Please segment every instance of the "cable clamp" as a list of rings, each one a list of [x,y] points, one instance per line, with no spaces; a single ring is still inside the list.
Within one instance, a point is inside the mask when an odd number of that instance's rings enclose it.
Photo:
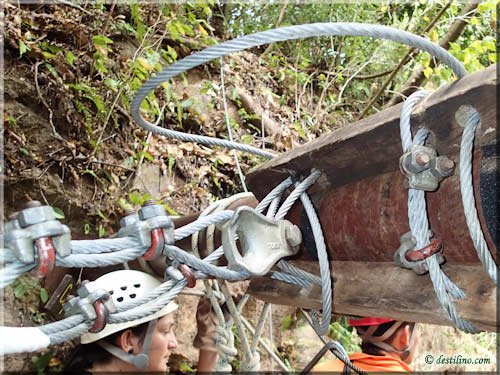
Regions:
[[[414,189],[428,191],[435,191],[438,187],[441,180],[453,174],[455,167],[455,163],[446,156],[437,156],[436,150],[430,147],[418,145],[412,145],[407,152],[402,155],[400,159],[400,170],[407,178],[408,187]]]
[[[411,269],[420,276],[428,272],[428,266],[425,260],[431,256],[436,255],[436,258],[439,264],[444,264],[445,259],[442,253],[442,241],[436,238],[432,239],[428,245],[421,249],[414,249],[417,244],[410,231],[400,237],[400,246],[394,254],[394,260],[397,265],[403,268]]]
[[[95,333],[102,331],[108,322],[109,314],[117,311],[112,299],[110,293],[102,289],[94,290],[90,289],[92,284],[85,280],[77,291],[79,297],[73,297],[64,305],[65,315],[67,317],[78,314],[83,314],[88,321],[95,321],[88,332]]]
[[[138,240],[140,246],[148,248],[142,257],[147,260],[151,260],[156,259],[162,255],[165,244],[172,244],[175,242],[174,233],[175,228],[172,219],[166,213],[163,207],[151,201],[146,201],[138,213],[130,212],[124,217],[120,221],[121,228],[118,233],[118,237],[132,237]]]
[[[275,220],[268,218],[249,207],[242,206],[236,209],[232,218],[221,226],[221,231],[223,248],[230,270],[243,271],[255,276],[262,276],[268,273],[273,266],[282,258],[296,254],[302,241],[302,236],[299,228],[287,220]],[[238,250],[238,240],[242,251]]]
[[[38,263],[36,271],[38,277],[44,277],[54,269],[56,253],[63,258],[71,254],[71,233],[69,228],[65,225],[56,220],[53,208],[50,206],[43,206],[37,201],[30,201],[25,209],[10,216],[10,220],[6,222],[4,227],[5,233],[4,239],[5,243],[5,247],[12,249],[18,258],[22,263],[29,264]]]

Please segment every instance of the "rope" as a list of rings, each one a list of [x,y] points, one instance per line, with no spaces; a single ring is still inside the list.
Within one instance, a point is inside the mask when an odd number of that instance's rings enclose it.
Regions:
[[[32,264],[26,265],[20,262],[16,262],[7,265],[0,269],[0,288],[3,288],[9,285],[14,281],[20,276],[29,271],[36,266]]]
[[[151,91],[162,83],[188,70],[217,58],[220,58],[229,54],[265,44],[302,38],[322,36],[358,36],[373,37],[390,40],[411,46],[427,52],[449,66],[460,79],[467,73],[461,63],[446,50],[422,37],[400,30],[385,26],[356,23],[313,23],[279,28],[256,33],[224,42],[218,45],[212,46],[191,55],[167,67],[161,72],[144,83],[133,98],[131,105],[132,116],[138,125],[151,132],[187,142],[196,142],[213,146],[219,146],[251,153],[268,158],[273,158],[274,154],[254,147],[230,141],[204,136],[189,134],[162,128],[145,120],[140,113],[141,103]]]
[[[472,153],[475,135],[475,132],[480,122],[479,114],[475,109],[471,108],[467,110],[467,118],[464,125],[464,131],[462,135],[460,151],[460,186],[463,206],[467,224],[471,238],[479,258],[490,278],[497,284],[497,278],[498,268],[489,250],[482,231],[479,220],[473,191],[472,174]]]
[[[458,298],[463,298],[465,294],[446,276],[440,267],[435,254],[425,260],[428,267],[430,277],[437,297],[442,307],[445,311],[448,317],[457,327],[466,332],[472,333],[477,331],[470,322],[464,320],[459,317],[451,297]],[[424,191],[410,188],[408,194],[408,210],[409,224],[412,235],[415,239],[417,248],[421,248],[426,246],[430,243],[429,221],[428,223],[425,195]],[[423,144],[428,134],[428,130],[420,128],[414,140],[412,142],[410,119],[412,110],[417,103],[430,93],[422,90],[411,95],[403,105],[400,121],[400,128],[403,150],[405,153],[412,144]]]

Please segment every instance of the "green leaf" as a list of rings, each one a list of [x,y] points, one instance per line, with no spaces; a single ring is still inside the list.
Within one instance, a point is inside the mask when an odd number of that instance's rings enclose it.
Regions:
[[[74,62],[76,61],[76,57],[73,53],[69,52],[66,55],[66,61],[67,61],[69,65],[74,66]]]
[[[26,44],[21,40],[20,39],[18,44],[19,46],[19,57],[22,57],[24,53],[25,53],[30,50],[30,48],[26,46]]]
[[[56,207],[53,207],[54,214],[56,219],[64,219],[65,217],[65,216],[64,212],[60,209]]]
[[[112,44],[113,42],[111,39],[103,35],[97,35],[92,38],[94,44],[97,45],[101,46],[105,46],[108,44]]]
[[[19,283],[14,289],[14,294],[15,298],[20,299],[24,296],[26,289],[26,285],[23,283]]]
[[[47,302],[49,297],[46,289],[42,287],[40,290],[40,300],[43,302],[41,303],[45,303]]]

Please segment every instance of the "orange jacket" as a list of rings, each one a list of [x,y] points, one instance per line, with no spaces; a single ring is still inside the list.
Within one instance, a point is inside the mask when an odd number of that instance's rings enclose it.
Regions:
[[[356,366],[365,371],[386,372],[412,372],[411,368],[404,362],[391,356],[376,356],[363,353],[354,353],[349,356],[352,363]],[[328,371],[329,372],[342,372],[344,368],[344,363],[337,359],[317,365],[313,368],[312,372]]]

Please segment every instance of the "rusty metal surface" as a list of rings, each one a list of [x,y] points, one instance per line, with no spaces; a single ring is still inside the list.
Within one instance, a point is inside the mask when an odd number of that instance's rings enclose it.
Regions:
[[[404,176],[397,171],[369,178],[328,190],[321,190],[312,196],[320,218],[330,259],[337,261],[392,261],[393,255],[399,244],[400,235],[409,231],[407,208],[408,191],[404,186]],[[435,192],[426,194],[428,214],[431,229],[443,243],[443,254],[448,261],[463,263],[479,262],[468,231],[462,206],[459,181],[459,176],[456,174],[442,181],[440,188]],[[487,229],[481,205],[488,205],[492,202],[482,202],[479,194],[480,150],[474,154],[474,187],[478,211],[482,228],[492,253],[497,253]],[[300,217],[303,215],[301,206],[297,205],[291,213],[290,217],[293,223],[300,223],[303,233],[308,231]],[[310,253],[314,254],[314,249],[303,249],[300,259],[311,259]],[[306,240],[305,246],[314,246],[311,242]]]

